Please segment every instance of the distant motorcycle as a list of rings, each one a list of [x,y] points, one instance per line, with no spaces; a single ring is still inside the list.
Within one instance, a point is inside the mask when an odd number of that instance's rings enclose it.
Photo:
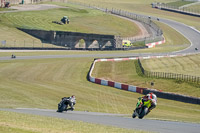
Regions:
[[[58,105],[58,108],[57,112],[60,112],[67,111],[67,107],[69,106],[70,100],[69,98],[62,98],[62,99]]]
[[[11,57],[12,58],[16,58],[16,56],[12,54]]]
[[[151,105],[151,101],[150,100],[146,101],[142,101],[144,100],[142,98],[138,98],[138,101],[136,105],[136,109],[133,111],[132,118],[135,118],[136,116],[140,119],[141,119],[146,115],[147,115],[149,108]]]

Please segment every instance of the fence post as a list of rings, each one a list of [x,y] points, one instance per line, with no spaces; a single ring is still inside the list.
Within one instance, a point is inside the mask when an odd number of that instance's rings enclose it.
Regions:
[[[34,39],[33,41],[33,49],[34,47]]]

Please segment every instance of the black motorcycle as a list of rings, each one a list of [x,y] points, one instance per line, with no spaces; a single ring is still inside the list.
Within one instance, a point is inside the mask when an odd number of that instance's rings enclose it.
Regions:
[[[12,58],[16,58],[16,56],[12,54],[11,57]]]
[[[58,104],[58,108],[57,112],[69,111],[67,109],[67,107],[68,107],[70,102],[69,98],[62,98],[61,102]]]

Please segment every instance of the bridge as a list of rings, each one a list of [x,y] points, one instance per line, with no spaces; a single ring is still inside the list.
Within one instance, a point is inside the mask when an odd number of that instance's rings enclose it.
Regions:
[[[74,32],[58,31],[48,31],[42,30],[24,29],[19,29],[35,37],[40,39],[42,42],[54,44],[55,45],[64,47],[72,49],[79,48],[90,49],[94,48],[99,49],[114,49],[122,47],[122,40],[120,37],[112,35],[95,34],[85,33]]]

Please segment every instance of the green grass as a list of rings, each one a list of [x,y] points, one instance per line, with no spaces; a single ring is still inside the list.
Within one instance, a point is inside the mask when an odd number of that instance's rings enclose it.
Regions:
[[[172,6],[179,7],[189,4],[193,3],[195,2],[189,1],[176,1],[174,2],[170,2],[165,4]]]
[[[0,61],[0,108],[15,108],[19,107],[30,108],[35,108],[56,109],[61,97],[75,94],[77,98],[76,110],[85,111],[113,113],[126,114],[131,115],[140,94],[120,90],[111,87],[98,85],[87,81],[86,77],[91,64],[92,64],[93,58],[65,58],[61,59],[48,59],[26,60],[20,60]],[[122,62],[120,65],[109,64],[104,67],[101,65],[95,67],[95,76],[144,87],[151,87],[149,82],[154,81],[155,83],[155,88],[182,94],[190,95],[200,97],[199,88],[186,83],[177,83],[172,80],[164,80],[143,78],[138,76],[135,71],[133,62],[127,63]],[[63,120],[51,118],[31,116],[14,113],[4,112],[0,111],[0,130],[4,132],[34,132],[57,131],[63,128],[62,121],[64,124],[64,130],[66,126],[65,121],[68,125],[68,120]],[[0,21],[2,16],[6,19],[4,22],[0,24],[0,32],[5,34],[0,34],[1,38],[10,40],[14,40],[14,36],[18,36],[18,38],[30,38],[31,42],[35,39],[14,28],[17,26],[33,27],[37,24],[36,28],[45,28],[44,22],[37,19],[43,16],[46,23],[48,21],[47,29],[51,29],[50,25],[54,26],[59,30],[59,25],[50,24],[51,20],[49,17],[43,15],[59,9],[45,11],[20,13],[22,15],[19,20],[11,13],[4,15],[0,14]],[[145,118],[152,119],[157,119],[200,123],[200,106],[196,105],[158,98],[158,106]],[[93,3],[110,7],[114,6],[119,9],[124,9],[138,13],[162,16],[176,20],[198,27],[199,25],[199,18],[189,17],[178,15],[175,17],[176,14],[157,10],[150,7],[150,3],[154,0],[146,1],[126,0],[122,1],[116,0],[111,0],[109,1],[93,1]],[[175,37],[170,36],[171,32],[177,36],[179,36],[171,29],[164,32],[167,41],[166,45],[161,45],[155,49],[144,50],[135,52],[159,52],[171,49],[173,52],[173,47],[179,47],[183,48],[188,45],[188,41],[183,39],[176,40]],[[71,21],[78,20],[80,24],[83,21],[81,17],[85,11],[89,11],[88,16],[83,17],[87,19],[95,18],[99,19],[104,18],[107,14],[102,14],[97,17],[98,11],[83,8],[82,9],[75,7],[74,8],[78,10],[70,10],[69,13],[78,14],[81,16],[70,17]],[[92,52],[62,51],[64,52],[22,52],[16,53],[17,56],[21,55],[25,56],[29,55],[68,54],[87,54],[110,53],[110,51]],[[105,131],[115,132],[115,129],[93,125],[87,125],[87,123],[73,122],[76,127],[72,132],[80,132],[80,129],[86,127],[95,127],[87,130],[84,132],[101,131]],[[30,19],[32,22],[21,22],[23,15]],[[10,56],[11,52],[1,52],[0,56]],[[98,29],[96,25],[93,24],[97,22],[96,20],[92,20],[90,24],[96,29]],[[40,17],[30,18],[31,13],[35,14],[39,14]],[[58,128],[51,127],[52,125],[52,120]],[[118,31],[118,25],[113,31]],[[86,26],[79,25],[85,28],[91,30]],[[125,51],[118,51],[115,53],[122,53]],[[13,20],[17,20],[12,23],[8,20]],[[129,132],[121,129],[118,131]],[[167,26],[160,24],[162,26],[167,28]],[[101,72],[102,68],[105,72]],[[62,15],[66,15],[64,12]],[[20,14],[14,14],[17,16]],[[41,22],[41,25],[37,22]],[[105,23],[99,27],[105,25]],[[163,47],[165,46],[170,48]]]
[[[188,7],[195,10],[198,10],[199,12],[200,8],[200,3],[195,4]]]
[[[170,58],[163,58],[157,59],[159,58],[151,59],[141,60],[143,66],[145,70],[157,72],[163,72],[176,73],[180,73],[180,74],[196,76],[200,77],[200,56],[199,54],[197,55],[193,55],[180,57]]]
[[[107,1],[103,0],[99,1],[91,0],[84,0],[84,2],[81,0],[70,0],[68,1],[77,2],[86,3],[88,4],[105,7],[112,9],[113,8],[125,10],[131,12],[143,14],[163,18],[171,19],[176,21],[181,22],[194,27],[200,30],[200,24],[199,26],[200,18],[198,17],[197,17],[186,15],[181,14],[167,11],[159,10],[151,7],[151,3],[155,2],[155,0],[117,0],[111,0]],[[177,0],[157,0],[156,2],[166,3],[170,2],[174,2]]]
[[[192,5],[185,8],[186,10],[191,11],[197,13],[199,13],[200,15],[200,3],[197,4],[193,5]]]
[[[189,40],[188,40],[181,34],[175,30],[171,28],[167,25],[159,22],[154,22],[164,31],[163,35],[165,38],[166,42],[164,44],[158,45],[156,47],[149,49],[147,49],[139,50],[139,52],[168,52],[182,50],[190,46],[190,44]]]
[[[24,12],[4,13],[0,13],[0,33],[5,33],[0,35],[0,41],[6,40],[6,45],[1,44],[0,48],[5,46],[10,47],[49,47],[57,47],[50,44],[43,43],[38,39],[27,34],[15,28],[41,29],[42,30],[66,31],[78,32],[89,33],[106,34],[117,35],[128,37],[138,35],[139,29],[136,24],[127,20],[104,13],[100,11],[71,5],[67,4],[62,4],[67,8],[53,9],[46,10],[40,11],[28,11]],[[59,25],[51,22],[54,21],[60,21],[61,18],[67,15],[70,19],[70,24],[63,25]],[[51,3],[54,4],[56,3]]]
[[[64,30],[71,31],[86,32],[90,32],[94,33],[96,32],[104,34],[115,34],[123,36],[133,36],[137,34],[138,30],[136,25],[129,21],[117,17],[111,16],[96,10],[88,9],[82,7],[66,4],[68,8],[64,9],[54,9],[43,11],[36,11],[12,13],[0,14],[0,20],[2,20],[0,23],[0,32],[5,33],[0,35],[0,40],[6,40],[6,46],[17,47],[57,47],[50,44],[43,43],[38,39],[31,36],[23,32],[16,29],[15,27],[19,27],[34,28],[49,30]],[[134,52],[167,52],[184,49],[184,48],[188,47],[190,43],[179,33],[173,29],[166,25],[160,23],[156,23],[164,30],[164,35],[167,41],[167,43],[156,48],[152,49],[138,50],[134,50]],[[51,21],[60,18],[67,13],[70,18],[70,26],[68,25],[61,26],[56,24],[51,23]],[[54,4],[61,4],[59,3],[51,3]],[[0,45],[3,47],[5,45]]]
[[[77,54],[103,54],[118,53],[122,53],[120,54],[127,53],[140,53],[147,52],[145,53],[152,52],[150,53],[170,52],[184,49],[190,45],[190,42],[182,35],[178,32],[166,25],[158,22],[156,22],[159,26],[160,27],[165,31],[163,35],[164,35],[166,42],[166,43],[161,45],[157,45],[155,48],[147,49],[136,50],[128,51],[58,51],[46,51],[38,52],[40,51],[34,52],[0,52],[0,57],[5,56],[9,56],[13,53],[17,55],[18,56],[22,56],[41,55],[58,55]],[[44,44],[38,43],[37,44],[38,40],[34,40],[34,38],[20,31],[16,30],[13,31],[15,34],[16,32],[16,36],[20,38],[20,37],[25,36],[28,38],[31,37],[31,41],[29,46],[33,46],[33,39],[34,41],[34,46],[40,46],[40,48],[43,44],[43,47],[55,47],[54,45],[50,46],[50,44]],[[24,46],[24,43],[22,39],[22,44],[16,42],[16,46],[20,46]],[[11,36],[12,38],[12,30],[11,30],[8,35],[11,35],[9,36],[12,40]],[[14,46],[13,42],[11,46]]]
[[[60,119],[51,117],[47,117],[32,115],[16,113],[10,112],[0,111],[0,118],[1,116],[0,123],[0,132],[3,133],[42,133],[40,132],[47,133],[54,133],[58,132],[67,133],[95,133],[93,132],[99,133],[106,132],[119,133],[123,132],[130,133],[146,133],[143,131],[135,130],[131,130],[120,128],[109,126],[107,126],[96,124],[85,123],[81,121],[76,121]]]
[[[83,111],[112,113],[125,114],[131,115],[137,101],[137,99],[141,94],[125,91],[110,87],[96,84],[87,81],[86,77],[91,64],[93,60],[92,58],[72,58],[66,59],[48,59],[26,60],[21,60],[1,61],[0,64],[0,103],[0,108],[33,108],[56,109],[58,103],[62,97],[74,94],[77,98],[76,110]],[[153,119],[173,120],[182,121],[195,122],[199,123],[200,117],[198,114],[200,113],[200,106],[198,105],[188,104],[159,98],[157,108],[150,113],[146,118]],[[125,62],[123,66],[118,66],[108,65],[108,67],[100,68],[104,70],[110,69],[104,72],[99,71],[99,73],[111,73],[112,76],[105,75],[104,78],[111,78],[116,77],[121,82],[125,82],[125,79],[132,79],[132,84],[143,86],[151,83],[151,79],[143,79],[135,74],[134,69],[134,64]],[[155,87],[160,84],[166,85],[169,90],[167,83],[163,84],[158,82],[164,80],[155,80]],[[194,96],[198,95],[200,92],[193,92]],[[114,71],[119,73],[115,77]],[[97,67],[98,69],[98,62]]]
[[[98,62],[95,67],[95,69],[93,75],[94,77],[101,78],[113,81],[124,83],[141,87],[150,88],[152,88],[151,85],[152,80],[155,84],[153,88],[159,90],[161,90],[165,92],[170,92],[187,95],[190,96],[200,97],[200,86],[182,82],[178,82],[175,80],[158,79],[152,78],[147,78],[138,76],[138,75],[136,72],[134,61],[125,61],[121,62]]]
[[[10,11],[14,9],[6,8],[1,8],[0,6],[0,11]]]
[[[107,14],[97,10],[82,8],[75,7],[71,7],[67,3],[62,5],[67,7],[66,8],[54,9],[45,10],[41,11],[30,11],[22,12],[10,13],[0,14],[0,29],[4,29],[15,30],[16,27],[32,29],[52,30],[61,31],[68,31],[77,32],[92,33],[107,34],[111,34],[125,36],[133,36],[137,34],[139,30],[139,28],[133,23],[127,20]],[[54,21],[60,21],[61,18],[66,15],[68,16],[70,20],[70,24],[68,25],[59,25],[51,22]],[[6,33],[6,30],[1,31]]]

